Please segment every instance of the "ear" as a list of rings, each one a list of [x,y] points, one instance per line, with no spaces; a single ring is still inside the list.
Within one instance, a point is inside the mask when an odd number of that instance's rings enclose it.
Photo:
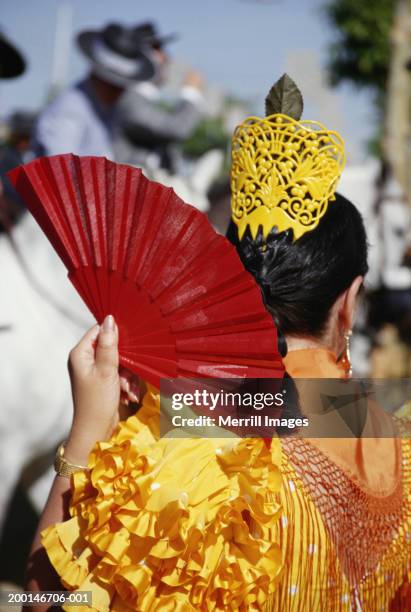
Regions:
[[[348,289],[344,292],[340,298],[339,319],[342,328],[347,331],[352,329],[354,322],[356,303],[358,294],[363,282],[363,276],[357,276],[353,281]]]

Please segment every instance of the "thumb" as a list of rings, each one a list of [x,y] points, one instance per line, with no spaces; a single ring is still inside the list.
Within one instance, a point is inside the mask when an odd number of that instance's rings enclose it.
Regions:
[[[99,333],[97,340],[95,356],[95,363],[96,367],[102,376],[107,377],[118,373],[119,362],[118,345],[118,333],[116,324],[112,315],[108,315],[104,320]]]

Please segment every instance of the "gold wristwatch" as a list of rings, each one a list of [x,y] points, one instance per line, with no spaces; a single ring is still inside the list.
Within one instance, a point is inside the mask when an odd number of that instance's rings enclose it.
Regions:
[[[78,465],[69,462],[64,456],[65,446],[65,441],[58,448],[56,454],[54,462],[54,468],[56,472],[59,476],[68,477],[68,478],[75,472],[88,469],[86,466]]]

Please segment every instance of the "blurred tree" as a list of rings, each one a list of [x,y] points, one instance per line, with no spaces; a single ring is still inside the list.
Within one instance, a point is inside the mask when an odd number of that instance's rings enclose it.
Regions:
[[[406,194],[411,197],[411,177],[408,169],[411,163],[411,81],[410,77],[411,39],[411,0],[374,0],[367,2],[360,0],[325,0],[324,10],[336,33],[336,39],[330,46],[330,58],[328,64],[331,81],[335,85],[345,81],[361,87],[367,87],[374,92],[379,121],[376,126],[375,134],[369,145],[369,150],[382,156],[402,185]]]
[[[381,109],[384,104],[384,95],[389,71],[391,51],[390,36],[396,4],[396,0],[374,0],[367,2],[360,0],[327,0],[325,6],[326,15],[336,31],[336,40],[330,45],[330,57],[328,66],[332,83],[336,85],[344,81],[349,81],[355,85],[369,87],[377,94],[376,101]]]
[[[378,152],[385,162],[385,167],[390,168],[401,185],[408,200],[411,205],[411,175],[409,171],[411,161],[411,0],[374,0],[367,2],[360,0],[325,0],[325,11],[337,34],[337,38],[331,45],[328,67],[333,85],[347,81],[359,86],[365,86],[374,91],[380,120],[373,140],[374,152]]]
[[[226,150],[229,140],[224,124],[224,118],[220,117],[206,117],[200,122],[194,131],[183,144],[183,151],[188,157],[196,159],[211,149],[217,149]]]

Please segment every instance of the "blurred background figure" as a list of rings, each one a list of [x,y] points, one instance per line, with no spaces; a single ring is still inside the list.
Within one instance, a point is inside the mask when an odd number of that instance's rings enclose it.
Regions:
[[[402,378],[411,377],[411,262],[409,256],[411,245],[411,210],[402,186],[396,179],[389,163],[383,163],[380,180],[382,184],[379,193],[377,216],[379,222],[381,250],[380,265],[380,281],[378,289],[370,294],[369,328],[373,331],[373,348],[371,352],[371,372],[375,378]]]
[[[30,111],[18,110],[10,115],[7,122],[7,131],[4,141],[0,146],[0,162],[5,172],[23,163],[27,163],[33,159],[34,155],[31,144],[31,136],[36,120],[36,114]]]
[[[144,168],[148,171],[162,168],[173,174],[178,172],[178,149],[175,145],[185,140],[197,125],[200,119],[203,100],[202,91],[203,80],[200,74],[192,70],[188,71],[183,81],[178,101],[171,105],[163,100],[161,89],[166,80],[169,57],[164,45],[175,39],[175,35],[160,35],[153,23],[145,23],[135,27],[133,31],[136,46],[142,49],[149,49],[154,68],[153,78],[135,84],[129,88],[122,98],[118,106],[117,116],[118,132],[116,136],[115,151],[117,160]]]
[[[0,143],[0,171],[3,193],[0,209],[0,232],[13,227],[25,211],[5,175],[10,170],[23,163],[30,161],[34,156],[31,146],[31,136],[36,117],[34,113],[23,111],[16,111],[9,118],[7,124],[7,128],[3,143]]]
[[[187,70],[177,94],[177,100],[171,101],[164,96],[164,87],[167,83],[170,58],[166,50],[166,45],[176,39],[176,35],[161,35],[153,23],[147,22],[136,26],[133,31],[136,47],[148,52],[154,67],[154,74],[150,79],[133,84],[122,97],[117,108],[116,125],[114,141],[114,152],[116,160],[143,168],[147,176],[173,187],[178,194],[201,210],[207,210],[209,206],[206,192],[212,182],[220,172],[223,156],[220,151],[210,151],[187,170],[187,164],[182,151],[182,145],[192,134],[200,122],[204,110],[203,79],[200,73],[191,69]]]
[[[154,75],[154,64],[145,52],[145,48],[136,38],[133,28],[113,23],[100,30],[81,32],[77,38],[78,46],[86,57],[90,67],[88,75],[82,80],[59,95],[41,114],[35,132],[35,149],[39,155],[51,155],[69,152],[80,155],[99,155],[112,158],[112,130],[116,103],[127,86],[137,80],[145,80]]]
[[[21,209],[19,206],[11,206],[7,193],[9,190],[9,184],[4,174],[20,163],[29,148],[30,135],[33,125],[32,121],[26,122],[25,126],[20,125],[22,117],[19,118],[17,113],[13,113],[10,118],[8,124],[8,128],[2,143],[0,140],[0,226],[13,221],[15,217],[19,216]],[[0,30],[0,79],[13,79],[22,75],[26,68],[26,61],[23,55],[12,42],[7,39]]]

